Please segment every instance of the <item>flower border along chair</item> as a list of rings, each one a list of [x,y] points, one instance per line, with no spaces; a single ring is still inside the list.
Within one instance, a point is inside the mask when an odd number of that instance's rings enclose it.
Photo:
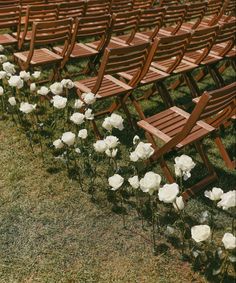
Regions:
[[[33,23],[32,36],[31,35],[30,47],[28,51],[25,51],[14,53],[14,57],[17,61],[22,70],[27,70],[36,66],[52,65],[53,71],[53,76],[48,80],[52,80],[60,77],[59,70],[59,66],[65,55],[70,44],[71,36],[73,21],[72,19],[65,19],[61,20],[40,22]],[[57,54],[49,49],[52,45],[60,43],[60,42],[64,42],[63,47],[61,54]],[[42,47],[44,48],[35,48],[38,46]],[[43,47],[46,45],[48,48]]]
[[[174,182],[174,179],[164,159],[165,154],[173,150],[177,150],[191,144],[194,144],[203,161],[208,171],[208,175],[184,192],[184,197],[187,198],[196,193],[206,185],[216,180],[217,176],[204,150],[202,142],[203,138],[216,131],[215,124],[217,127],[219,122],[222,123],[232,116],[232,106],[235,110],[235,91],[231,90],[236,87],[236,83],[216,91],[204,92],[200,98],[191,114],[188,113],[177,107],[173,107],[147,118],[143,114],[142,120],[137,123],[139,127],[145,130],[147,139],[151,142],[155,150],[152,159],[155,160],[159,160],[164,173],[169,182]],[[213,121],[211,125],[201,120],[214,116]],[[155,141],[155,137],[163,141],[164,145],[159,148]]]

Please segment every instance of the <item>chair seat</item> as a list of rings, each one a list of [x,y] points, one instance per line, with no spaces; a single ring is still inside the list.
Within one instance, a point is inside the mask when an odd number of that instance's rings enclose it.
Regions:
[[[88,57],[93,56],[99,53],[98,52],[98,51],[90,47],[86,44],[80,43],[76,43],[72,52],[70,56],[71,58]],[[54,47],[53,49],[56,53],[61,54],[63,50],[63,46],[57,46],[59,47]]]
[[[146,131],[158,138],[162,139],[166,143],[169,141],[182,131],[190,115],[190,114],[175,106],[168,109],[150,117],[145,119],[138,122],[138,125]],[[181,148],[193,142],[197,141],[201,139],[211,132],[215,130],[215,128],[200,120],[193,128],[187,137],[180,142],[182,143],[177,144],[175,148]]]
[[[125,42],[121,40],[117,37],[112,37],[109,42],[108,46],[106,47],[111,48],[116,48],[128,46]],[[96,41],[88,44],[87,45],[93,48],[97,48],[100,43],[100,41]]]
[[[201,50],[197,50],[199,51],[190,52],[186,52],[183,58],[185,58],[183,59],[192,63],[196,64],[196,63],[202,55],[203,51]],[[199,63],[204,64],[214,63],[216,62],[222,59],[222,58],[210,53]]]
[[[0,44],[2,45],[6,45],[13,44],[17,43],[17,39],[12,36],[9,34],[0,34]]]
[[[102,82],[101,87],[100,87],[98,92],[96,93],[100,99],[117,95],[123,94],[133,89],[128,85],[109,75],[105,75]],[[89,78],[74,82],[76,87],[77,88],[82,92],[92,92],[97,80],[97,77],[92,77],[94,78]]]
[[[132,41],[131,40],[131,45],[134,44],[139,44],[147,42],[149,39],[149,37],[145,36],[144,36],[140,33],[136,33]],[[130,35],[124,35],[120,36],[111,38],[115,41],[120,42],[124,44],[126,44],[127,40],[129,39]]]
[[[60,61],[64,58],[45,48],[41,48],[43,49],[35,49],[34,52],[33,56],[30,62],[30,64],[35,65],[39,65],[43,64],[52,63],[59,61]],[[29,51],[23,51],[25,52],[20,52],[14,53],[14,57],[15,57],[21,61],[26,62],[29,54]]]
[[[226,56],[228,58],[232,58],[236,57],[236,47],[232,48],[234,49],[230,49],[232,50],[228,52]]]
[[[30,41],[31,40],[32,32],[33,31],[27,31],[26,35],[24,39],[26,41]],[[23,32],[20,32],[19,37],[21,40],[23,36]],[[17,37],[17,32],[15,32],[12,34],[16,39]]]

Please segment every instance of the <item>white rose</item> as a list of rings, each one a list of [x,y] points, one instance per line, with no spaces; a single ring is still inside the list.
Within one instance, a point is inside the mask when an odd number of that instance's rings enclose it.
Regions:
[[[128,179],[129,184],[133,187],[131,188],[138,189],[139,187],[139,180],[137,175],[134,176]]]
[[[30,78],[30,72],[22,71],[20,73],[20,79],[21,77],[24,81],[28,81]]]
[[[159,190],[158,194],[159,200],[164,202],[165,203],[173,203],[175,200],[179,192],[179,188],[178,184],[174,183],[172,184],[166,184],[161,188]]]
[[[149,158],[154,152],[154,148],[153,150],[151,143],[147,143],[139,142],[139,143],[136,148],[135,151],[135,152],[137,155],[139,159],[145,160]]]
[[[137,135],[135,135],[133,139],[133,143],[134,145],[137,144],[140,140],[139,136]]]
[[[140,181],[140,189],[144,192],[146,192],[150,194],[151,195],[157,190],[159,189],[161,180],[161,176],[160,175],[150,171],[145,174],[145,175]]]
[[[93,120],[94,118],[94,114],[92,114],[92,110],[91,109],[87,109],[85,112],[85,116],[87,120]]]
[[[69,146],[72,146],[74,144],[76,135],[74,133],[70,132],[67,132],[63,133],[63,134],[61,138],[62,141]]]
[[[204,193],[205,197],[206,197],[212,200],[212,201],[216,201],[221,199],[221,197],[223,194],[224,193],[222,189],[215,187],[211,190],[213,191],[205,191]]]
[[[21,76],[11,76],[9,80],[8,81],[9,85],[13,87],[17,87],[15,88],[20,89],[23,87],[24,83],[24,81],[19,77]]]
[[[110,117],[106,117],[103,122],[102,125],[102,127],[106,129],[108,131],[112,131],[113,126],[112,125],[110,121]]]
[[[1,97],[4,93],[4,91],[3,87],[0,86],[0,95]]]
[[[9,62],[4,62],[2,65],[4,71],[7,73],[11,74],[11,75],[15,73],[16,72],[15,67],[14,65]]]
[[[4,79],[7,75],[8,74],[4,71],[0,71],[0,79]]]
[[[8,99],[8,103],[9,102],[11,106],[15,106],[16,105],[16,101],[15,97],[11,97]]]
[[[35,83],[31,83],[30,86],[30,92],[34,92],[36,89],[36,84]]]
[[[74,112],[70,118],[70,122],[71,120],[74,124],[79,125],[83,123],[84,123],[84,118],[85,118],[84,114],[77,112],[75,114]]]
[[[2,63],[7,62],[8,58],[4,55],[0,55],[0,64],[4,64]]]
[[[3,52],[4,50],[4,46],[2,45],[0,45],[0,52]]]
[[[133,162],[137,162],[139,158],[135,151],[134,151],[130,153],[130,157],[129,155],[131,161]]]
[[[96,95],[90,92],[88,93],[84,93],[82,94],[82,98],[85,103],[89,105],[93,104],[96,100]]]
[[[201,242],[206,240],[210,237],[211,233],[210,227],[207,225],[196,225],[191,228],[191,233],[192,239],[196,241],[197,242]]]
[[[102,153],[106,151],[107,149],[107,145],[104,140],[99,140],[97,141],[93,144],[93,145],[96,152]]]
[[[21,102],[19,110],[24,113],[27,114],[31,113],[34,109],[35,110],[37,105],[35,103],[34,105],[30,104],[27,102]]]
[[[83,101],[79,100],[81,99],[76,99],[74,104],[74,108],[77,109],[79,109],[83,107],[84,105]]]
[[[114,191],[118,189],[122,186],[122,185],[124,181],[124,178],[122,177],[118,174],[114,174],[113,176],[108,178],[109,185],[113,188],[110,189]]]
[[[52,102],[54,107],[58,109],[62,109],[66,107],[67,100],[68,99],[59,95],[55,95],[55,97],[54,95],[51,101]]]
[[[75,152],[78,154],[82,153],[81,152],[80,148],[75,148]]]
[[[123,124],[124,120],[120,115],[113,113],[110,117],[110,122],[113,127],[120,130],[120,131],[124,129],[124,125]]]
[[[182,196],[178,196],[180,197],[177,197],[173,203],[174,208],[178,211],[179,210],[183,210],[185,206],[185,204]]]
[[[196,164],[193,162],[192,158],[184,154],[179,157],[176,157],[175,159],[175,163],[174,165],[175,169],[175,173],[177,177],[184,177],[184,180],[186,180],[190,177],[191,177],[190,171],[194,168]]]
[[[50,91],[47,87],[43,86],[37,91],[37,94],[44,96],[46,96],[49,92]]]
[[[60,149],[63,148],[64,145],[62,141],[60,140],[62,139],[58,139],[54,141],[53,144],[56,149]]]
[[[56,95],[60,95],[63,91],[63,86],[60,82],[56,82],[54,83],[49,87],[52,93]]]
[[[113,158],[117,155],[118,149],[107,149],[105,152],[107,156]]]
[[[40,77],[41,73],[40,71],[36,71],[31,75],[36,79],[38,79]]]
[[[222,239],[222,241],[224,245],[225,249],[227,249],[231,250],[236,248],[236,238],[233,234],[229,233],[225,233]]]
[[[117,147],[119,143],[119,139],[115,136],[107,136],[104,140],[107,145],[108,148],[111,149]]]
[[[218,207],[222,207],[224,211],[225,210],[226,210],[232,207],[235,207],[236,205],[236,190],[232,190],[228,192],[223,194],[221,197],[221,199],[218,203],[217,205]]]
[[[62,86],[65,88],[70,89],[74,87],[74,83],[69,79],[63,79],[61,82]]]
[[[87,129],[81,129],[78,133],[78,137],[84,139],[86,139],[88,135]]]

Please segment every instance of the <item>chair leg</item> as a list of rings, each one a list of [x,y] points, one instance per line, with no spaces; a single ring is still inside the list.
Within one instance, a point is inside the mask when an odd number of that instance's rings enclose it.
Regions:
[[[189,72],[187,72],[183,74],[184,78],[185,81],[190,90],[192,97],[195,98],[201,95],[201,93],[198,86],[191,73]]]
[[[188,188],[185,192],[184,190],[183,196],[185,200],[189,199],[190,197],[194,196],[206,186],[211,183],[217,180],[218,178],[215,171],[206,154],[203,148],[203,144],[200,142],[195,142],[195,146],[202,160],[208,171],[208,175],[200,181],[194,185],[190,188]]]
[[[225,83],[217,68],[215,64],[212,64],[207,66],[209,73],[214,81],[217,87],[219,88],[225,86]]]
[[[164,83],[160,81],[160,82],[155,83],[156,89],[157,87],[158,92],[160,95],[167,108],[174,106],[174,103],[171,97],[169,92],[166,87]]]
[[[173,91],[174,90],[176,89],[184,83],[184,79],[182,75],[181,76],[172,83],[171,83],[170,87]]]
[[[102,136],[99,131],[95,121],[93,120],[92,119],[91,123],[95,136],[97,140],[103,139],[102,138]]]
[[[146,118],[139,103],[138,102],[132,94],[131,95],[130,93],[129,98],[134,106],[140,118],[141,120],[142,118],[142,120]]]
[[[130,125],[133,130],[137,129],[137,127],[133,121],[133,120],[130,113],[128,108],[125,102],[124,103],[124,99],[123,97],[119,97],[120,102],[121,106],[122,107],[127,118]]]
[[[220,137],[218,135],[214,140],[216,145],[218,148],[221,156],[224,161],[227,168],[231,169],[235,169],[236,164],[234,159],[234,161],[231,160],[230,156],[229,158],[229,155],[224,146]]]
[[[139,100],[148,99],[156,92],[156,88],[154,83],[152,86],[152,87],[147,90],[144,91],[144,95],[143,95],[139,98],[137,99]]]

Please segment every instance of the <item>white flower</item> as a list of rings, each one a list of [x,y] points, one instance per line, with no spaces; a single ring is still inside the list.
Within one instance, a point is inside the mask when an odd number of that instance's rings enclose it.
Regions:
[[[215,187],[211,190],[213,191],[205,191],[204,193],[205,197],[206,197],[213,201],[216,201],[221,199],[221,197],[223,194],[224,193],[222,189]]]
[[[41,73],[40,71],[34,71],[36,72],[32,73],[32,76],[36,79],[38,79],[40,77]]]
[[[62,141],[69,146],[72,146],[74,144],[76,135],[74,133],[70,132],[67,132],[63,133],[63,134],[61,138]]]
[[[179,192],[179,188],[178,184],[174,183],[172,184],[166,184],[161,188],[159,190],[158,194],[159,200],[164,202],[165,203],[173,203],[175,200]]]
[[[185,204],[183,200],[183,198],[184,197],[180,196],[176,198],[175,202],[173,202],[173,204],[174,208],[178,211],[179,210],[183,210],[185,206]]]
[[[60,82],[56,82],[54,83],[49,87],[52,93],[56,95],[60,95],[63,91],[63,86]]]
[[[11,97],[8,99],[8,103],[9,102],[11,106],[15,106],[16,105],[16,101],[15,97]]]
[[[150,194],[151,196],[154,192],[154,191],[158,190],[160,186],[161,181],[161,177],[160,175],[150,171],[145,174],[145,175],[140,181],[140,189],[144,192],[146,192]]]
[[[19,77],[21,76],[11,76],[9,80],[8,81],[9,85],[13,87],[17,87],[15,88],[20,89],[23,87],[24,83],[24,81]]]
[[[134,151],[130,153],[130,157],[129,155],[131,161],[133,162],[137,162],[139,158],[135,151]]]
[[[3,87],[0,86],[0,95],[1,97],[4,93],[4,91]]]
[[[8,74],[4,71],[0,71],[0,79],[4,79],[7,75]]]
[[[58,139],[54,141],[53,144],[56,149],[60,149],[63,148],[64,145],[61,139]]]
[[[112,131],[112,127],[113,128],[111,123],[110,122],[110,117],[106,117],[103,122],[102,125],[102,127],[106,129],[108,131]]]
[[[203,223],[207,221],[209,217],[209,212],[208,211],[204,211],[203,213],[202,211],[199,221],[201,223]]]
[[[78,133],[78,137],[84,139],[86,139],[88,135],[87,129],[81,129]]]
[[[128,179],[128,181],[132,188],[137,189],[139,188],[139,180],[137,175],[134,176]]]
[[[30,113],[34,110],[35,110],[37,105],[36,104],[32,105],[34,104],[30,104],[27,102],[21,102],[19,110],[24,113],[26,114]]]
[[[137,144],[140,140],[139,136],[137,135],[135,135],[133,139],[133,143],[134,145]]]
[[[124,181],[124,178],[122,177],[118,174],[114,174],[113,176],[108,178],[109,185],[113,188],[110,189],[114,191],[118,189],[122,186],[122,185]]]
[[[82,94],[82,98],[85,103],[89,105],[93,104],[96,100],[96,95],[90,92],[88,93],[84,93]]]
[[[113,158],[117,155],[118,149],[110,149],[108,148],[105,152],[107,156]]]
[[[221,197],[221,199],[218,203],[217,205],[218,207],[222,207],[224,209],[222,210],[227,210],[228,208],[235,207],[236,205],[236,190],[232,190],[228,192],[223,194]]]
[[[74,112],[70,118],[70,122],[71,120],[74,124],[79,125],[83,123],[84,123],[84,118],[85,118],[84,114],[77,112],[75,114]]]
[[[49,92],[50,91],[47,87],[43,86],[37,91],[37,94],[44,96],[46,96]]]
[[[0,45],[0,52],[3,52],[4,50],[4,46],[2,45]]]
[[[106,151],[107,149],[107,145],[104,140],[99,140],[97,141],[93,144],[93,145],[96,152],[102,153]]]
[[[109,149],[115,148],[117,147],[119,143],[119,139],[115,136],[107,136],[104,140],[106,144]]]
[[[2,63],[7,62],[7,60],[8,60],[6,56],[1,54],[0,57],[0,64],[4,64]]]
[[[68,99],[59,95],[55,95],[55,97],[54,95],[51,101],[52,102],[54,107],[58,109],[62,109],[66,107],[67,100]]]
[[[94,114],[92,114],[92,109],[90,109],[88,108],[85,112],[85,116],[87,120],[93,120],[94,118]]]
[[[110,123],[113,127],[120,130],[120,131],[124,129],[124,125],[123,124],[124,120],[120,115],[113,113],[112,114],[109,118],[110,122]]]
[[[184,180],[186,180],[190,177],[191,177],[190,171],[194,168],[196,164],[193,162],[192,158],[184,154],[179,157],[176,157],[175,159],[175,163],[174,165],[175,169],[175,173],[177,177],[184,177]]]
[[[229,233],[225,233],[222,239],[222,241],[224,245],[225,249],[235,249],[236,247],[236,238],[233,234]]]
[[[74,83],[69,79],[63,79],[61,82],[62,86],[65,88],[70,89],[74,87]]]
[[[80,148],[75,148],[75,152],[78,154],[82,153],[81,152]]]
[[[14,65],[9,62],[4,62],[2,65],[4,71],[7,73],[12,75],[13,74],[16,72],[15,67]]]
[[[21,77],[24,81],[28,81],[30,78],[30,72],[22,71],[20,73],[20,79]]]
[[[166,228],[166,230],[165,234],[168,235],[173,235],[175,231],[176,230],[172,227],[168,225]]]
[[[36,89],[36,84],[35,83],[31,83],[30,86],[30,92],[34,92]]]
[[[74,104],[74,108],[77,109],[79,109],[83,107],[84,105],[83,101],[79,100],[81,99],[76,99]]]
[[[153,150],[151,143],[147,143],[139,142],[139,143],[136,148],[134,152],[135,152],[139,159],[145,160],[149,158],[154,152],[154,148]]]
[[[206,240],[210,237],[211,233],[210,227],[207,225],[196,225],[191,228],[191,233],[192,239],[196,241],[197,242],[201,242]]]

